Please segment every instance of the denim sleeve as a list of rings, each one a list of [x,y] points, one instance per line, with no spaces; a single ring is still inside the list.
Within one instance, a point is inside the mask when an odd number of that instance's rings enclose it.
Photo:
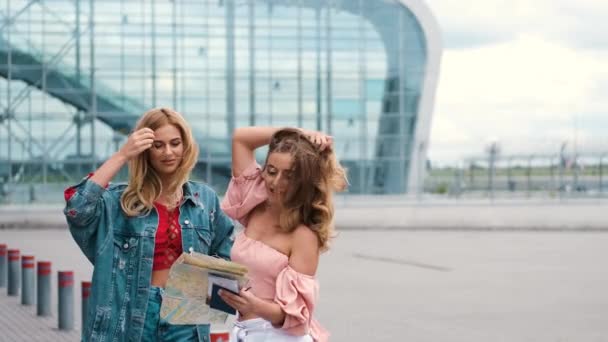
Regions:
[[[70,232],[76,242],[87,258],[94,264],[96,255],[101,245],[105,243],[109,235],[109,228],[107,211],[113,206],[112,199],[104,188],[92,181],[88,177],[75,186],[66,189],[65,194],[66,205],[64,210],[64,214],[69,227]]]
[[[232,221],[220,208],[220,202],[216,194],[214,197],[214,210],[215,214],[212,223],[214,231],[214,238],[212,242],[210,255],[216,255],[227,260],[230,260],[230,253],[233,243],[234,225]]]

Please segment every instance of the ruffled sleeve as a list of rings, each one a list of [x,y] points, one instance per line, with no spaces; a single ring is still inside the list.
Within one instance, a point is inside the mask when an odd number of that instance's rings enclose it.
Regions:
[[[255,162],[248,167],[237,177],[232,177],[224,197],[221,204],[221,209],[230,217],[240,222],[243,226],[247,226],[248,215],[255,207],[267,199],[267,194],[263,180],[261,176],[261,167]]]
[[[286,332],[292,335],[301,335],[310,334],[315,342],[325,342],[329,340],[329,332],[322,327],[312,316],[318,296],[319,288],[318,283],[315,277],[298,272],[289,266],[288,266],[277,275],[275,300],[286,314],[285,320],[282,327]]]

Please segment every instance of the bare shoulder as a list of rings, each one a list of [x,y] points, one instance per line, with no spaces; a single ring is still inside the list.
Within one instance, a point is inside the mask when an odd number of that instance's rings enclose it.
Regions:
[[[289,263],[293,269],[301,273],[311,275],[315,275],[317,269],[319,257],[319,244],[317,236],[315,232],[304,224],[295,229],[292,235],[292,248]]]
[[[318,253],[319,241],[317,235],[312,229],[307,226],[302,224],[297,227],[294,231],[292,237],[293,235],[293,246],[297,248],[311,249]]]

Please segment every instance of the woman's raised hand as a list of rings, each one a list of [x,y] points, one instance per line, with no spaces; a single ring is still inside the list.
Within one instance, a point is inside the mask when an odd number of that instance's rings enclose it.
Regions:
[[[154,131],[149,128],[143,128],[137,131],[136,131],[129,136],[127,141],[122,147],[119,152],[120,154],[128,160],[130,160],[151,147],[153,143],[154,139]]]
[[[307,130],[301,129],[302,133],[314,144],[318,147],[321,152],[327,149],[332,149],[333,145],[333,137],[317,131]]]

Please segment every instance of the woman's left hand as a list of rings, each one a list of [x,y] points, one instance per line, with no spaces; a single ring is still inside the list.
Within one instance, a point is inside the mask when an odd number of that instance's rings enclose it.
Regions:
[[[220,297],[229,305],[238,311],[242,315],[256,312],[257,303],[261,300],[256,296],[247,288],[240,291],[238,295],[228,291],[220,290],[219,293]]]
[[[301,129],[301,132],[314,144],[318,147],[321,152],[327,149],[332,149],[333,143],[333,137],[317,131],[307,130]]]

